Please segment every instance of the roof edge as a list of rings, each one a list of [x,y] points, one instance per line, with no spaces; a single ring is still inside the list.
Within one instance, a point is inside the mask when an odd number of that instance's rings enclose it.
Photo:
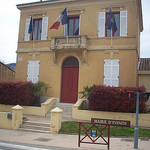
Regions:
[[[15,73],[16,71],[11,68],[5,64],[0,61],[0,63]]]
[[[26,7],[39,6],[42,4],[43,5],[52,4],[63,3],[68,2],[79,1],[81,0],[50,0],[46,1],[40,1],[28,3],[18,4],[16,5],[18,9],[20,9]]]

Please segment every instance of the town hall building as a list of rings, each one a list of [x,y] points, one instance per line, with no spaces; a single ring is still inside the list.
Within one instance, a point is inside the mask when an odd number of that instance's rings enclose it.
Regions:
[[[78,94],[86,86],[92,86],[93,84],[119,87],[120,86],[125,86],[136,87],[137,83],[137,63],[140,56],[140,33],[143,29],[142,11],[141,4],[141,0],[49,0],[47,1],[40,1],[31,3],[19,4],[16,6],[20,11],[20,21],[18,43],[17,53],[16,76],[15,74],[16,81],[31,81],[34,83],[40,81],[44,82],[50,86],[46,94],[47,97],[58,97],[62,103],[75,103],[82,95]],[[67,11],[67,24],[62,25],[57,29],[49,29],[61,14],[66,7]],[[105,25],[110,13],[110,8],[115,21],[115,26],[110,30]],[[28,32],[31,20],[32,15],[32,26],[33,28],[31,33]],[[137,7],[138,9],[138,15],[137,12]]]

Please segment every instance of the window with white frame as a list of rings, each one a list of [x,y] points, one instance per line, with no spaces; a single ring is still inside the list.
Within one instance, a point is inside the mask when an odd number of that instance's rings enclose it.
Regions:
[[[114,30],[114,26],[112,29],[112,36],[127,36],[127,12],[125,9],[124,11],[116,12],[112,12],[113,16],[114,16],[117,30]],[[105,24],[108,16],[109,14],[110,13],[103,12],[99,12],[98,19],[98,37],[109,37],[111,36],[111,32],[110,30],[106,28]],[[114,32],[115,31],[117,32]]]
[[[30,22],[30,19],[26,19],[25,27],[24,40],[24,41],[35,40],[47,40],[48,24],[48,17],[42,17],[44,18],[34,19],[33,20],[33,29],[31,34],[28,33],[29,26]]]
[[[112,86],[117,87],[119,86],[119,59],[105,59],[104,62],[104,85],[108,86]]]

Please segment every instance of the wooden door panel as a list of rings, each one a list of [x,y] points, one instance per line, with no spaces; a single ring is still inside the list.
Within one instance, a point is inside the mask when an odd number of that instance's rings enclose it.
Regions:
[[[62,71],[62,82],[61,97],[61,102],[70,103],[75,103],[77,101],[78,89],[78,78],[79,68],[77,67],[64,67]]]

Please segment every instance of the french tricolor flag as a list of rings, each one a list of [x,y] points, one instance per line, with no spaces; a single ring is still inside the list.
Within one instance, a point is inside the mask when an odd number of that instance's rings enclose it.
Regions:
[[[67,23],[67,9],[65,8],[61,14],[57,19],[55,22],[49,29],[58,29],[60,25],[68,24]]]

